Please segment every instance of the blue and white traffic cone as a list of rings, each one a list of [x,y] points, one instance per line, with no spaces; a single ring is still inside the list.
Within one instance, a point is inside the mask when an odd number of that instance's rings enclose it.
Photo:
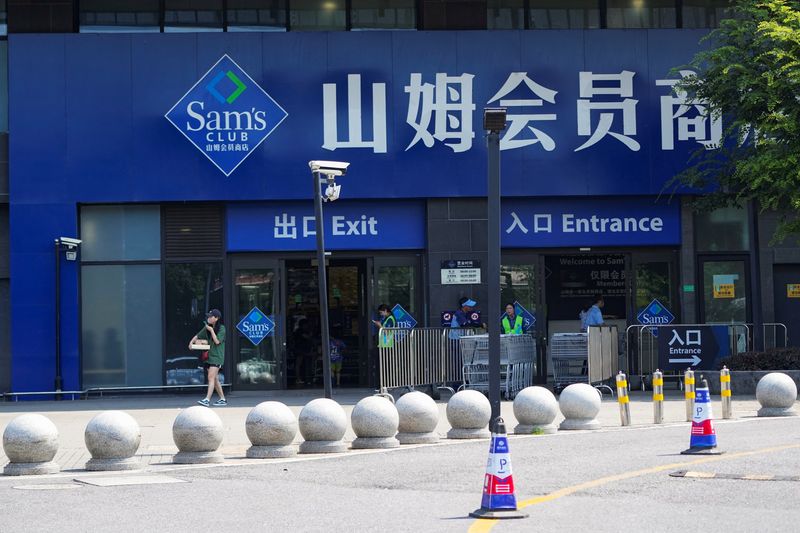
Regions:
[[[725,452],[715,450],[717,446],[716,434],[712,422],[713,417],[707,380],[701,379],[701,386],[696,389],[690,439],[690,448],[681,452],[681,454],[690,455],[719,455]]]
[[[488,462],[484,479],[483,494],[480,509],[472,512],[469,516],[476,518],[496,519],[527,518],[527,514],[518,511],[513,480],[511,461],[506,430],[503,419],[499,416],[495,422],[494,430],[491,437]]]

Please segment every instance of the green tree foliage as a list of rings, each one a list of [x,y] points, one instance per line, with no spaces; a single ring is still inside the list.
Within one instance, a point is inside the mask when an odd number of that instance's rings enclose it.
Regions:
[[[707,103],[710,115],[723,118],[723,141],[718,150],[700,150],[694,155],[689,168],[677,177],[677,182],[701,189],[711,188],[714,192],[697,198],[697,208],[710,209],[727,205],[742,205],[744,201],[755,200],[762,209],[785,213],[775,236],[780,240],[790,234],[800,234],[800,165],[797,161],[800,157],[800,2],[783,0],[734,0],[731,5],[730,17],[722,21],[720,27],[703,40],[709,48],[698,53],[689,66],[698,75],[685,78],[676,87]]]

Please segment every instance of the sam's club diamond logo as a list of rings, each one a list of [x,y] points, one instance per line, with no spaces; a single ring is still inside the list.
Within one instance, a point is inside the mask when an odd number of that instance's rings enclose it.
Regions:
[[[165,116],[183,135],[228,177],[277,127],[289,115],[279,104],[227,55],[223,55],[217,62],[170,110]]]
[[[276,324],[256,306],[251,311],[244,316],[236,326],[238,330],[256,346],[265,338],[273,333]]]

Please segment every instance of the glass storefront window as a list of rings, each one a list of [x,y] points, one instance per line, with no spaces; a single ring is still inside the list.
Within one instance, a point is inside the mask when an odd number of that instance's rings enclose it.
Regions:
[[[81,210],[81,257],[83,261],[112,261],[159,260],[161,255],[161,243],[160,210],[159,206],[140,206],[84,206]]]
[[[81,285],[82,367],[84,388],[107,386],[149,386],[162,384],[162,315],[160,265],[83,265],[81,269]]]
[[[190,352],[187,348],[188,341],[201,330],[207,311],[214,308],[224,310],[222,271],[222,264],[218,262],[209,263],[168,263],[165,268],[166,349],[164,370],[166,385],[202,384],[204,380],[203,371],[199,364],[196,352]],[[223,315],[223,322],[230,335],[231,329],[235,325]]]
[[[295,31],[333,31],[346,29],[346,4],[344,0],[293,0],[290,4],[290,30]]]
[[[696,241],[697,250],[701,252],[718,252],[745,251],[749,249],[749,229],[747,221],[747,209],[734,207],[728,207],[715,210],[711,212],[700,212],[695,215]]]
[[[676,28],[676,0],[606,0],[607,12],[607,28]]]
[[[159,13],[159,0],[82,0],[79,4],[80,8],[79,23],[81,32],[160,32]]]
[[[0,35],[6,36],[8,32],[7,21],[7,0],[0,0]]]
[[[254,268],[250,269],[237,269],[234,273],[234,288],[236,292],[237,314],[226,323],[231,335],[238,335],[239,353],[234,355],[235,367],[232,371],[237,385],[280,385],[280,337],[277,330],[256,344],[235,329],[235,324],[257,307],[260,312],[268,316],[277,324],[279,320],[275,315],[278,305],[278,293],[276,289],[276,271],[271,268]]]
[[[526,265],[501,265],[501,304],[504,308],[507,303],[512,303],[516,300],[531,313],[536,312],[536,269],[535,265]],[[503,311],[501,310],[498,315]]]
[[[670,310],[674,312],[678,310],[672,301],[672,293],[670,285],[671,277],[669,262],[651,262],[639,263],[635,265],[636,301],[636,307],[637,311],[642,309],[652,302],[654,298],[657,299]]]
[[[184,32],[223,31],[223,19],[222,0],[164,0],[164,32]]]
[[[600,12],[598,0],[530,0],[530,29],[586,29],[600,28]]]
[[[746,273],[746,265],[744,260],[704,260],[702,264],[703,288],[703,321],[707,323],[718,323],[747,322],[747,299],[748,291]]]
[[[730,6],[730,0],[683,0],[682,5],[682,14],[683,28],[716,28],[720,26],[720,21],[728,16],[726,13]]]
[[[353,30],[368,29],[414,29],[416,25],[416,9],[414,0],[351,0],[351,26]]]
[[[286,0],[227,0],[227,23],[229,32],[256,31],[286,31]]]
[[[409,265],[407,266],[382,266],[377,269],[377,285],[376,304],[387,304],[391,309],[394,305],[399,304],[414,317],[417,310],[415,307],[416,296],[416,275],[414,266]],[[417,317],[418,322],[420,317]]]
[[[487,29],[493,30],[506,29],[524,29],[525,23],[525,4],[524,0],[487,0]]]

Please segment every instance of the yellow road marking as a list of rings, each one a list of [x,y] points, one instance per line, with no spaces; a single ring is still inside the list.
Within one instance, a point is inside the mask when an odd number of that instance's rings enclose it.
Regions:
[[[666,470],[736,458],[800,448],[800,444],[792,444],[755,450],[701,458],[690,461],[670,464],[632,471],[605,477],[559,489],[546,495],[524,500],[517,505],[519,509],[555,500],[578,492],[610,483],[650,474],[662,472]],[[469,529],[467,533],[483,533],[491,531],[499,520],[483,519],[477,519]]]

